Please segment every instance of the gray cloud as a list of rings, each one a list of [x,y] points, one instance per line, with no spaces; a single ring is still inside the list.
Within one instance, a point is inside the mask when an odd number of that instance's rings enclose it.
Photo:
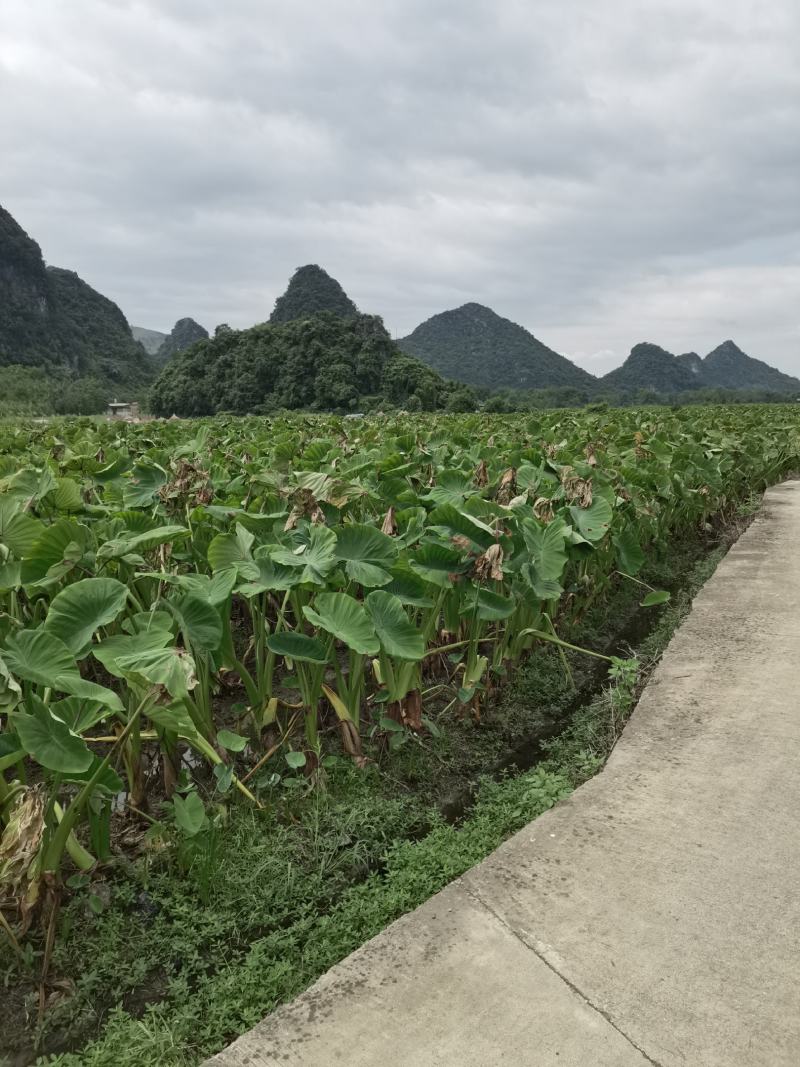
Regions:
[[[72,268],[120,304],[132,323],[166,329],[181,315],[242,326],[264,319],[295,266],[311,261],[325,265],[363,309],[382,313],[390,329],[401,336],[430,314],[472,299],[487,303],[598,374],[620,362],[634,342],[648,338],[676,351],[706,350],[731,335],[751,354],[800,373],[800,198],[796,181],[800,168],[800,9],[794,0],[617,0],[555,4],[539,0],[329,0],[325,3],[186,0],[4,0],[0,40],[0,200],[42,245],[47,261]]]

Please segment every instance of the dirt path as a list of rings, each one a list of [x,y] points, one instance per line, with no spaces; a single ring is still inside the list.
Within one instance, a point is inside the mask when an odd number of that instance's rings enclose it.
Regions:
[[[720,565],[666,652],[606,768],[565,802],[529,825],[473,870],[332,969],[298,999],[275,1013],[208,1064],[283,1067],[389,1067],[487,1067],[497,1064],[533,1067],[795,1067],[800,1061],[800,481],[770,489],[758,517]]]

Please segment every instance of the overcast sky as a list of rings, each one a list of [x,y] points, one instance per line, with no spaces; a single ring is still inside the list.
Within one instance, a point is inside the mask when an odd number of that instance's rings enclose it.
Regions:
[[[597,374],[619,363],[636,341],[651,340],[675,352],[706,351],[731,336],[750,354],[800,374],[800,1],[792,0],[292,0],[0,0],[0,201],[40,244],[47,262],[72,269],[120,305],[131,323],[167,331],[178,317],[190,315],[210,329],[223,320],[239,328],[266,319],[295,266],[316,261],[336,277],[362,310],[382,314],[392,333],[401,337],[430,315],[474,299],[527,327],[546,343]]]

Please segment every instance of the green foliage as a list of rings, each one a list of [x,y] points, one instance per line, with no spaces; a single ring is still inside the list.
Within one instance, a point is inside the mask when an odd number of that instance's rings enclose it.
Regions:
[[[263,324],[244,331],[224,331],[172,358],[151,389],[150,405],[154,414],[194,416],[224,411],[269,413],[282,409],[330,410],[352,412],[383,406],[435,410],[448,406],[454,396],[459,411],[474,407],[474,398],[441,378],[422,364],[399,353],[378,317],[359,315],[345,318],[328,311],[279,325]]]
[[[634,398],[641,403],[644,393],[664,399],[671,398],[689,399],[695,393],[695,399],[707,402],[714,399],[714,389],[730,392],[744,391],[751,400],[800,393],[800,381],[746,355],[731,341],[727,341],[702,359],[694,353],[675,356],[656,345],[647,343],[636,344],[624,364],[598,380],[597,389],[598,395]]]
[[[38,245],[28,237],[6,210],[0,208],[0,366],[9,390],[0,392],[0,410],[89,413],[99,407],[101,389],[104,404],[116,388],[140,389],[152,376],[152,366],[144,349],[134,339],[124,315],[116,305],[83,282],[74,272],[45,266]],[[40,400],[31,394],[36,377],[23,375],[21,367],[46,369],[55,379]]]
[[[577,390],[585,402],[596,381],[591,375],[547,347],[521,326],[499,316],[490,309],[476,303],[469,303],[459,308],[436,315],[420,325],[409,336],[398,342],[403,350],[423,361],[442,375],[475,386],[496,390],[506,387],[516,390],[527,390],[548,387],[567,387]]]
[[[182,318],[176,322],[171,331],[164,339],[156,353],[156,359],[159,364],[164,363],[178,353],[186,350],[198,341],[208,339],[209,335],[207,330],[191,318]]]
[[[269,320],[272,325],[282,324],[315,315],[321,312],[328,312],[346,318],[358,315],[358,310],[355,305],[347,296],[340,284],[317,265],[307,265],[296,269],[284,294],[278,298]]]

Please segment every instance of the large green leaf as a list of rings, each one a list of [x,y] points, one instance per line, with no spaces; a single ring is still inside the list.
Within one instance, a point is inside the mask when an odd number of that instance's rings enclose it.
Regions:
[[[434,602],[430,595],[429,587],[422,577],[411,570],[407,563],[401,560],[392,569],[391,576],[392,580],[384,589],[396,596],[403,604],[424,608],[432,607]]]
[[[465,537],[480,549],[485,549],[496,542],[496,537],[492,529],[481,521],[469,515],[450,504],[443,504],[433,510],[428,517],[430,528],[447,537]]]
[[[173,643],[174,639],[171,631],[161,628],[155,628],[148,630],[141,630],[133,634],[120,634],[109,637],[92,647],[92,655],[112,674],[118,677],[125,677],[130,671],[129,664],[132,657],[165,648]],[[124,669],[119,662],[121,656],[125,659],[126,666]]]
[[[299,531],[295,539],[296,547],[292,548],[279,547],[271,551],[272,559],[277,563],[285,566],[302,568],[300,581],[323,585],[326,578],[336,563],[336,534],[329,528],[322,526],[312,526],[303,531]]]
[[[221,571],[235,567],[238,563],[252,560],[252,547],[255,539],[253,534],[237,522],[235,532],[218,534],[210,543],[207,552],[208,561],[213,571]]]
[[[175,616],[180,628],[185,635],[193,649],[203,651],[212,652],[219,648],[223,635],[223,625],[218,611],[205,599],[191,592],[187,592],[165,601],[166,605]]]
[[[468,593],[460,615],[470,616],[474,613],[477,618],[483,621],[499,621],[507,618],[514,612],[515,602],[513,598],[500,595],[484,587],[473,587]]]
[[[426,543],[419,547],[414,558],[410,562],[410,567],[429,583],[445,588],[451,585],[454,577],[465,570],[465,566],[459,553],[443,545],[434,543]]]
[[[541,524],[531,518],[525,518],[521,525],[526,546],[530,554],[537,578],[546,581],[558,581],[562,576],[567,560],[565,541],[566,528],[562,520],[558,519],[547,525]]]
[[[92,535],[86,526],[65,518],[61,518],[44,528],[34,543],[25,551],[22,572],[22,584],[27,586],[40,582],[48,586],[53,584],[52,579],[60,576],[56,569],[66,561],[74,565],[74,545],[85,551]],[[65,574],[72,567],[62,567],[61,569]]]
[[[88,699],[104,702],[109,709],[119,711],[123,706],[119,697],[109,689],[81,678],[73,655],[62,640],[42,628],[34,630],[22,630],[9,635],[2,650],[2,655],[9,670],[17,677],[41,686]]]
[[[139,678],[152,685],[162,686],[175,698],[185,697],[197,684],[194,660],[188,652],[172,646],[129,654],[117,655],[115,663],[120,672],[126,677]]]
[[[6,711],[15,706],[20,701],[22,694],[21,688],[12,675],[8,667],[2,658],[0,658],[0,711]]]
[[[285,591],[300,583],[301,576],[296,567],[289,567],[275,562],[270,555],[262,554],[268,551],[263,547],[257,550],[254,561],[239,569],[240,576],[248,580],[238,587],[238,592],[248,598],[270,591]]]
[[[635,575],[640,570],[644,563],[645,557],[634,530],[628,527],[614,538],[614,542],[617,552],[617,556],[620,570],[629,575]]]
[[[613,509],[609,501],[602,496],[596,495],[590,507],[586,508],[571,506],[569,510],[574,524],[584,538],[592,542],[600,541],[605,536],[609,529],[613,518]]]
[[[44,625],[45,631],[61,639],[78,658],[88,653],[94,633],[101,627],[115,620],[124,608],[128,597],[127,587],[113,578],[86,578],[68,586],[56,595],[51,603]]]
[[[397,546],[394,540],[373,526],[365,524],[350,524],[334,528],[337,539],[335,556],[337,560],[345,562],[345,571],[350,578],[368,588],[386,585],[390,580],[389,571],[398,554]]]
[[[126,507],[137,507],[146,506],[152,503],[156,493],[167,481],[167,474],[162,468],[155,465],[144,463],[137,463],[132,472],[130,480],[125,486],[123,493],[123,499]]]
[[[408,617],[399,598],[384,590],[375,590],[367,596],[365,603],[382,648],[387,655],[406,660],[418,661],[423,658],[425,651],[425,642],[423,634],[417,629]]]
[[[291,631],[281,631],[267,637],[266,642],[267,646],[273,653],[296,661],[323,664],[329,660],[325,645],[319,639]]]
[[[44,530],[43,524],[23,510],[23,502],[10,496],[0,496],[0,545],[3,545],[19,560],[29,553]]]
[[[177,525],[165,525],[131,535],[113,539],[100,546],[97,554],[99,559],[108,559],[119,558],[132,553],[140,553],[151,550],[161,545],[181,540],[188,536],[190,531],[185,527]]]
[[[10,671],[17,677],[47,688],[56,688],[57,678],[78,674],[75,658],[63,641],[53,634],[39,628],[34,630],[27,629],[14,632],[7,637],[3,653],[3,657]]]
[[[313,608],[307,606],[302,610],[309,622],[331,634],[343,642],[351,649],[359,654],[372,655],[378,653],[379,643],[373,625],[363,605],[352,597],[344,593],[319,593],[315,599]]]
[[[64,773],[85,771],[93,762],[93,755],[81,737],[71,731],[65,722],[52,713],[40,700],[33,701],[33,713],[13,712],[13,724],[20,741],[28,754],[43,767],[54,772]]]

